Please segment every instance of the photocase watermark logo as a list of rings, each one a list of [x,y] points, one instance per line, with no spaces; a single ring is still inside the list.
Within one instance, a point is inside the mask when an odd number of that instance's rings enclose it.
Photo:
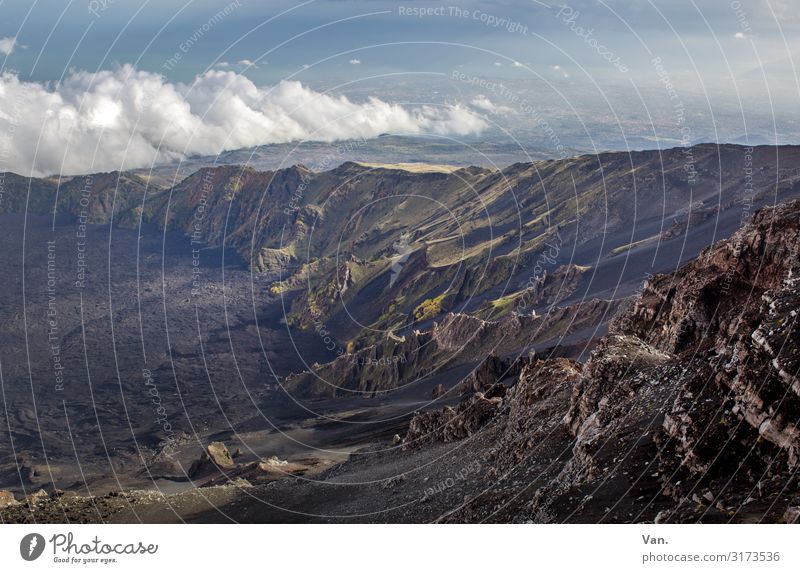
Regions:
[[[395,253],[392,257],[390,282],[389,283],[389,287],[393,286],[401,273],[405,262],[406,262],[413,251],[413,249],[408,242],[409,236],[408,234],[403,234],[398,241],[394,242],[393,246]]]
[[[20,553],[22,558],[27,561],[33,561],[39,558],[42,554],[45,548],[45,538],[41,535],[37,533],[32,533],[24,536],[20,543]]]
[[[20,543],[20,556],[27,561],[33,561],[41,557],[47,547],[51,550],[53,563],[74,564],[107,564],[118,563],[120,557],[155,555],[159,549],[159,544],[140,542],[106,542],[97,536],[87,540],[77,540],[72,532],[54,534],[46,541],[42,534],[32,533],[24,536]]]

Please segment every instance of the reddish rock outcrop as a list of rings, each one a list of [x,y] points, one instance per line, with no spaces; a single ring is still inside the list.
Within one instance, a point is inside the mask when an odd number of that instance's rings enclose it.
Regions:
[[[508,410],[493,461],[497,470],[505,470],[514,467],[531,454],[561,426],[565,410],[574,387],[580,380],[581,367],[576,361],[560,358],[544,360],[535,360],[525,366],[520,373],[518,382],[507,395]]]
[[[654,443],[649,467],[661,476],[662,491],[678,499],[697,499],[718,511],[731,512],[751,497],[750,493],[791,486],[791,472],[800,458],[800,383],[798,379],[800,339],[795,321],[800,305],[798,290],[800,202],[795,201],[757,212],[752,222],[729,239],[706,249],[697,259],[671,275],[653,277],[630,309],[614,321],[612,334],[604,339],[585,366],[564,421],[576,437],[574,455],[564,472],[581,480],[597,478],[609,470],[595,459],[600,449],[605,463],[619,459],[611,454],[615,442],[631,441],[635,434],[625,438],[625,429],[635,428]]]
[[[729,239],[706,249],[698,258],[673,274],[653,277],[631,306],[614,320],[610,334],[602,339],[582,368],[571,362],[535,361],[526,367],[499,409],[492,452],[493,476],[524,475],[520,483],[538,483],[535,491],[504,489],[474,498],[458,515],[458,519],[542,519],[626,521],[794,521],[798,486],[795,469],[800,465],[800,335],[796,324],[800,306],[800,200],[756,212],[752,222]],[[572,442],[558,435],[561,421]]]

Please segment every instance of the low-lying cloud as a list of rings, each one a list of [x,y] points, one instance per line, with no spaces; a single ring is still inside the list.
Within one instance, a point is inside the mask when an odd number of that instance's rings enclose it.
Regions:
[[[374,137],[382,133],[467,135],[480,133],[488,124],[465,106],[405,106],[373,98],[357,103],[343,96],[319,93],[295,81],[284,81],[272,87],[259,87],[245,77],[230,71],[213,70],[196,77],[192,85],[170,83],[161,75],[138,70],[126,65],[112,71],[71,73],[64,81],[54,85],[23,81],[11,73],[0,74],[0,171],[13,171],[24,175],[75,174],[144,167],[196,154],[213,155],[226,150],[265,144],[304,140],[326,141]]]

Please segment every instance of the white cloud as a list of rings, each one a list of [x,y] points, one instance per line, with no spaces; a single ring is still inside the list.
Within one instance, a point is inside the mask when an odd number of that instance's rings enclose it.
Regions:
[[[216,62],[215,67],[223,68],[227,68],[230,67],[230,63],[226,61],[221,61],[217,63]]]
[[[350,61],[349,59],[349,64],[353,65],[357,65],[361,64],[361,61],[358,59],[351,59]]]
[[[517,61],[514,61],[513,64],[514,67],[524,67],[524,66],[521,62]]]
[[[285,81],[270,87],[258,87],[247,78],[230,71],[213,70],[196,77],[191,85],[169,83],[163,76],[125,66],[112,71],[72,73],[56,86],[20,80],[15,74],[0,74],[0,133],[14,134],[0,143],[0,170],[35,175],[58,173],[73,174],[142,167],[192,154],[216,154],[229,149],[299,140],[331,141],[361,137],[374,137],[382,133],[470,135],[480,133],[488,124],[463,105],[406,107],[373,98],[356,103],[343,96],[318,93],[296,81]]]
[[[504,114],[511,113],[513,109],[503,106],[499,106],[495,104],[486,96],[482,94],[479,94],[472,99],[470,103],[473,107],[477,108],[492,114]]]
[[[502,63],[500,62],[496,62],[493,64],[497,67],[501,67],[502,65]]]
[[[14,49],[16,42],[16,37],[4,37],[0,39],[0,52],[7,56],[11,54]]]
[[[239,66],[248,67],[259,67],[252,60],[246,59],[242,59],[238,61],[235,63]]]
[[[734,34],[734,38],[739,39],[743,39],[746,37],[744,33],[742,32],[737,32]]]

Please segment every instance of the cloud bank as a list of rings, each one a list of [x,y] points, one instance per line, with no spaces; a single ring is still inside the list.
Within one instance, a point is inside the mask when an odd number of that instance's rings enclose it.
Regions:
[[[213,70],[196,77],[191,85],[170,83],[161,75],[138,70],[126,65],[112,71],[72,72],[63,82],[53,85],[23,81],[11,73],[0,74],[0,171],[13,171],[25,175],[76,174],[151,166],[193,154],[212,155],[228,150],[264,144],[304,140],[326,141],[374,137],[382,133],[469,135],[481,132],[488,124],[462,105],[442,107],[426,106],[407,107],[373,98],[356,103],[343,96],[318,93],[296,81],[284,81],[273,87],[258,87],[245,77],[230,71]]]

